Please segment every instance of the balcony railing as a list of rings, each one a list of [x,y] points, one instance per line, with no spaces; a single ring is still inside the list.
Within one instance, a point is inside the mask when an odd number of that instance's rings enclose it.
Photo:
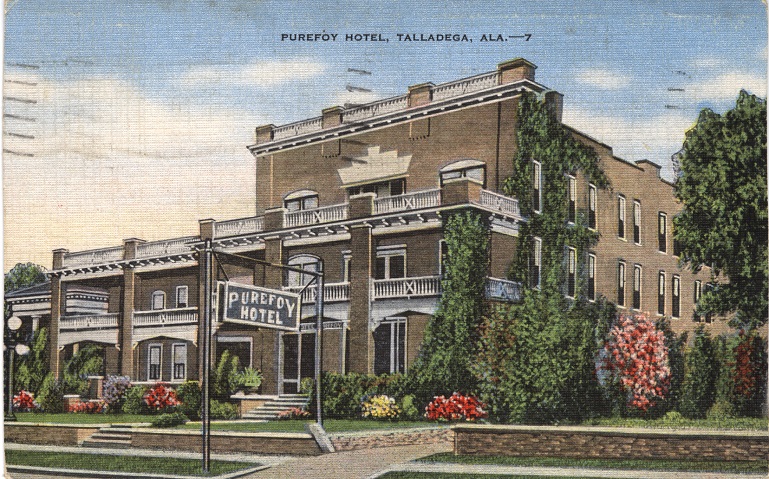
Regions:
[[[441,197],[439,189],[421,191],[402,195],[377,198],[374,201],[374,213],[378,214],[405,211],[440,206]]]
[[[299,136],[303,134],[322,130],[322,117],[316,117],[310,119],[296,122],[276,127],[273,133],[273,137],[274,141],[296,136]]]
[[[330,283],[324,284],[324,303],[349,301],[349,282],[343,282],[341,283]],[[303,304],[315,303],[317,295],[317,285],[311,285],[306,288],[303,286],[284,286],[283,290],[294,293],[298,293],[304,289],[302,293],[302,300]]]
[[[198,323],[198,309],[195,307],[189,307],[187,308],[167,309],[163,310],[141,311],[134,312],[133,317],[133,324],[135,327],[150,326],[159,326],[179,324]]]
[[[400,95],[402,96],[388,98],[354,108],[343,112],[342,119],[342,123],[348,123],[374,117],[401,110],[408,108],[408,95]]]
[[[432,92],[432,100],[436,101],[455,97],[493,87],[499,84],[499,72],[491,72],[451,82],[439,85],[434,88]]]
[[[426,276],[422,277],[412,277],[393,279],[374,280],[374,299],[399,298],[403,298],[429,296],[436,296],[441,293],[440,280],[440,276]]]
[[[189,243],[196,240],[198,237],[191,236],[180,238],[151,242],[138,245],[136,253],[137,258],[142,258],[189,252],[193,250],[189,244]]]
[[[342,204],[285,213],[284,222],[285,227],[289,228],[293,227],[316,224],[338,221],[344,220],[348,218],[348,204]]]
[[[505,196],[485,189],[480,192],[479,204],[500,212],[506,215],[519,217],[520,213],[518,199]]]
[[[230,220],[215,223],[214,228],[214,237],[219,238],[247,234],[251,234],[260,232],[264,230],[263,216],[254,217]]]
[[[63,267],[68,267],[87,266],[123,260],[123,246],[117,247],[113,247],[69,253],[64,256],[63,263]]]
[[[118,313],[107,313],[109,314],[87,315],[83,315],[67,317],[67,316],[59,318],[59,329],[64,330],[95,329],[114,328],[118,327]]]
[[[486,283],[486,295],[488,299],[510,302],[521,302],[521,284],[519,283],[503,279],[488,277]]]

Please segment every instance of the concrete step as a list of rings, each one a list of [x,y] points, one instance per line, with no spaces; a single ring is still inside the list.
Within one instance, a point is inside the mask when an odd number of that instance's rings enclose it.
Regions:
[[[131,434],[119,433],[108,433],[98,432],[89,437],[89,440],[118,440],[131,441]]]
[[[82,447],[109,448],[131,448],[131,440],[113,439],[101,439],[95,440],[87,439],[82,443]]]

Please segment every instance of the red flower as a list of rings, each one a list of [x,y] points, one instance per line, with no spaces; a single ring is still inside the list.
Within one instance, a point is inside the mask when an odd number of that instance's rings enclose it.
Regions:
[[[155,410],[161,410],[179,405],[179,402],[176,397],[175,391],[167,387],[162,383],[158,383],[144,395],[144,400],[148,407]]]
[[[454,392],[451,397],[439,396],[434,398],[432,402],[425,407],[426,412],[425,417],[430,420],[441,420],[445,421],[458,420],[463,420],[471,421],[484,418],[488,416],[487,412],[483,410],[485,406],[476,398],[472,396],[464,396]]]

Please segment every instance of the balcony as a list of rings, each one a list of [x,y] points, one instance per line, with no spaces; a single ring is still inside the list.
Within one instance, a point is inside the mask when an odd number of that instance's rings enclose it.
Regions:
[[[260,232],[264,230],[264,218],[261,216],[257,217],[252,217],[216,222],[214,226],[214,237],[218,238],[234,236],[246,234],[252,234]]]
[[[184,253],[190,253],[192,249],[189,243],[198,240],[196,236],[185,237],[144,243],[137,245],[136,254],[136,258],[145,258]]]
[[[507,216],[520,217],[520,212],[518,202],[516,198],[506,196],[484,189],[480,191],[478,203],[480,205],[499,212]]]
[[[323,299],[324,303],[339,302],[349,301],[349,282],[343,282],[341,283],[330,283],[324,284],[324,297]],[[317,292],[317,285],[311,285],[306,287],[304,286],[284,286],[282,290],[294,293],[298,293],[304,289],[301,298],[303,304],[310,304],[316,302]]]
[[[506,302],[521,302],[521,284],[519,283],[503,279],[488,277],[486,283],[486,296],[488,299]]]
[[[134,327],[143,327],[190,324],[197,324],[198,320],[198,308],[194,307],[181,308],[147,311],[138,311],[133,313],[133,323]]]
[[[378,198],[374,199],[374,214],[381,214],[422,209],[440,206],[441,198],[440,189],[434,189],[401,195]]]
[[[121,245],[117,247],[106,248],[70,253],[66,254],[63,259],[63,267],[81,267],[101,264],[123,260],[124,249]]]
[[[286,212],[284,216],[284,227],[289,228],[301,226],[310,225],[346,220],[348,217],[348,203],[291,212]]]
[[[107,314],[88,315],[68,316],[64,316],[59,319],[59,330],[93,330],[113,328],[118,328],[118,313],[109,313]]]
[[[411,277],[403,278],[374,280],[373,285],[373,299],[403,298],[435,296],[441,295],[440,276],[424,276],[422,277]]]

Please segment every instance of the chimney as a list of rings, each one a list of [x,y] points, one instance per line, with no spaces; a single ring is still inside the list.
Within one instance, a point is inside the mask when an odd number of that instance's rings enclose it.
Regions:
[[[141,239],[135,238],[129,238],[123,240],[124,252],[124,259],[126,260],[135,259],[137,256],[137,246],[147,241]]]
[[[410,86],[408,88],[408,107],[414,107],[429,104],[432,99],[432,89],[435,85],[429,82]]]
[[[64,258],[69,252],[69,250],[61,248],[59,249],[53,250],[53,254],[52,269],[57,270],[63,268]]]
[[[342,114],[345,108],[338,106],[327,108],[322,110],[322,129],[330,128],[338,126],[342,124]]]
[[[522,58],[518,58],[498,64],[497,68],[500,75],[500,84],[504,84],[511,83],[525,79],[531,81],[535,81],[535,70],[537,66],[530,62]]]
[[[556,91],[550,90],[545,93],[545,103],[548,108],[554,115],[557,121],[560,123],[562,122],[563,106],[563,95]]]
[[[271,124],[259,126],[255,128],[255,142],[257,145],[265,143],[272,141],[274,137],[274,133],[275,125]]]

